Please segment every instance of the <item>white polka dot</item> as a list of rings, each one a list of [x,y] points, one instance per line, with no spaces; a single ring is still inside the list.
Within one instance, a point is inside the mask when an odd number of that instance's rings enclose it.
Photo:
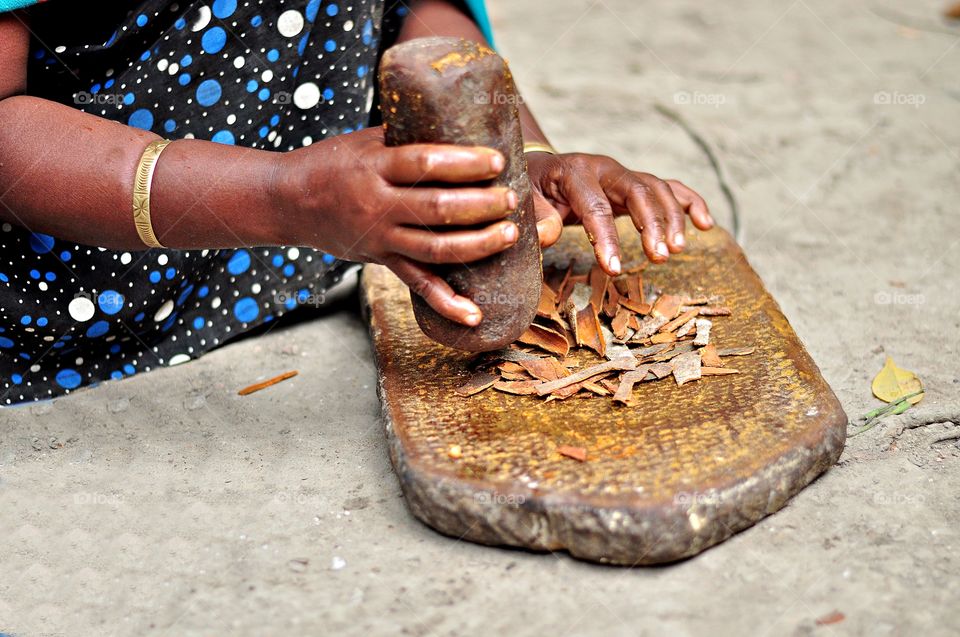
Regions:
[[[309,82],[299,86],[294,92],[293,99],[295,105],[299,108],[305,110],[315,107],[320,102],[321,94],[319,87],[314,82]]]
[[[157,69],[161,72],[165,71],[168,68],[169,64],[169,60],[165,59],[161,59],[157,64]]]
[[[181,364],[190,361],[190,357],[186,354],[180,353],[182,354],[177,354],[170,358],[168,364],[169,366],[173,366]]]
[[[344,23],[343,27],[344,31],[348,31],[348,32],[352,30],[354,26],[354,22],[351,20],[349,20]]]
[[[157,311],[154,317],[155,322],[160,322],[167,318],[172,312],[174,308],[174,304],[173,300],[167,300]]]
[[[46,291],[48,288],[48,284],[44,281],[40,281],[42,282],[39,282],[38,286],[41,291]]]
[[[231,114],[227,117],[227,121],[226,119],[228,125],[232,125],[236,123],[237,118],[235,114]]]
[[[86,297],[78,296],[71,301],[68,306],[68,311],[70,315],[75,321],[82,322],[90,320],[93,316],[95,312],[95,307],[92,301]]]
[[[180,69],[179,65],[176,63],[174,63],[169,66],[168,72],[172,77],[172,75],[176,75]]]
[[[262,288],[260,283],[254,283],[251,287],[251,292],[254,294],[259,294]]]
[[[302,30],[304,26],[304,19],[301,13],[295,10],[288,10],[281,14],[277,21],[277,27],[281,35],[288,37],[293,37],[299,34]]]
[[[243,56],[239,56],[234,59],[233,64],[235,68],[239,69],[243,67],[245,63],[245,59]]]
[[[220,297],[216,297],[212,300],[211,305],[212,309],[216,309],[220,307],[221,303],[221,301]]]
[[[197,32],[205,28],[209,23],[211,19],[211,9],[207,6],[202,6],[198,11],[197,19],[191,27],[191,31]]]
[[[160,254],[157,260],[159,265],[162,266],[167,264],[168,262],[168,255],[164,254]]]
[[[290,260],[294,260],[298,259],[300,255],[300,250],[296,247],[292,247],[287,251],[287,256]]]
[[[310,136],[305,136],[302,141],[302,145],[305,147],[312,145],[313,141],[312,137]]]
[[[261,78],[264,83],[270,82],[273,78],[273,71],[268,69],[262,73]]]

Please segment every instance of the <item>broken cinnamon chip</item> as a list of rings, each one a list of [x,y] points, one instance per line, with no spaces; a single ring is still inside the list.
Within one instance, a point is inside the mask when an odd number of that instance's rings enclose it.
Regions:
[[[477,372],[470,377],[467,382],[454,390],[458,395],[466,397],[477,394],[487,389],[500,379],[499,375],[495,375],[487,372]]]
[[[567,300],[563,308],[563,315],[566,320],[569,327],[572,338],[572,343],[577,346],[581,345],[578,329],[577,320],[577,309],[575,304],[571,300]]]
[[[638,303],[633,301],[628,298],[621,296],[618,302],[620,305],[637,314],[646,315],[650,313],[651,309],[650,305],[646,303]]]
[[[699,310],[699,316],[728,316],[732,314],[730,308],[722,306],[702,306]],[[680,311],[684,311],[695,308],[692,307],[682,306]]]
[[[504,361],[494,367],[502,372],[519,374],[527,372],[523,366],[516,362],[510,361]],[[540,357],[531,357],[531,360],[540,360]]]
[[[672,345],[670,344],[658,344],[637,348],[633,350],[634,355],[641,358],[654,355],[662,352],[666,350],[671,349]]]
[[[625,342],[617,340],[609,328],[601,323],[600,330],[606,344],[604,356],[609,360],[620,358],[634,356],[629,347]]]
[[[611,392],[606,389],[598,382],[592,381],[585,381],[583,384],[583,388],[592,393],[601,396],[606,396],[613,392]]]
[[[544,359],[523,361],[520,365],[532,376],[537,379],[543,381],[552,381],[570,374],[555,358],[549,357]]]
[[[633,276],[628,276],[624,281],[626,289],[626,295],[628,300],[633,303],[639,305],[645,303],[643,291],[642,274],[639,273]]]
[[[238,395],[245,396],[269,387],[294,377],[298,375],[299,371],[289,371],[282,374],[262,382],[251,385],[241,389],[238,391]]]
[[[528,380],[526,381],[500,381],[496,382],[492,385],[493,389],[506,393],[518,395],[536,395],[535,387],[541,382],[536,380]]]
[[[578,383],[611,371],[617,371],[632,370],[636,368],[637,362],[635,358],[631,357],[629,358],[624,358],[597,364],[563,378],[553,381],[542,383],[536,387],[536,392],[542,396],[564,387]]]
[[[712,344],[707,344],[701,351],[701,355],[702,365],[705,367],[715,367],[717,368],[724,367],[724,363],[717,353],[716,345]]]
[[[677,338],[676,334],[669,332],[663,332],[656,334],[649,339],[652,344],[658,344],[675,342]]]
[[[691,320],[697,316],[699,312],[699,308],[695,308],[682,313],[676,318],[667,323],[660,328],[660,332],[672,332],[686,325]]]
[[[576,283],[570,296],[567,302],[572,302],[578,312],[579,311],[586,307],[590,302],[592,294],[592,290],[586,283]]]
[[[713,376],[737,374],[740,372],[735,369],[723,367],[702,366],[700,369],[701,376]]]
[[[567,445],[562,445],[557,448],[558,453],[562,455],[582,462],[586,461],[587,455],[586,449]]]
[[[709,342],[710,333],[712,325],[711,321],[707,319],[702,319],[698,318],[696,322],[696,336],[693,342],[695,346],[701,347],[707,345]]]
[[[576,332],[579,343],[593,350],[601,356],[605,356],[606,344],[600,329],[600,325],[596,308],[591,301],[586,307],[577,313],[576,323],[577,325]]]
[[[685,336],[695,329],[696,322],[696,318],[692,318],[676,331],[678,338],[681,338]]]
[[[677,343],[670,349],[649,357],[646,362],[667,362],[680,355],[694,350],[694,346],[692,342]]]
[[[635,406],[632,395],[634,385],[643,381],[650,371],[650,365],[636,367],[636,370],[625,373],[621,378],[621,382],[614,395],[613,401],[629,406]]]
[[[603,313],[609,318],[613,319],[620,308],[619,300],[620,296],[614,283],[612,278],[609,278],[607,283],[603,305]]]
[[[678,386],[682,386],[684,383],[695,380],[699,380],[701,376],[701,364],[700,353],[697,351],[682,354],[673,359],[672,364],[674,377]]]
[[[599,381],[600,385],[605,388],[611,393],[615,393],[619,387],[619,383],[610,379],[603,379]]]
[[[591,269],[588,281],[592,291],[590,301],[599,312],[602,308],[607,288],[611,277],[602,270],[597,263]]]
[[[537,311],[537,315],[543,318],[550,318],[557,314],[556,293],[548,286],[544,284],[541,288],[541,295],[538,304]]]
[[[667,323],[669,319],[661,316],[652,316],[652,315],[643,319],[638,325],[636,333],[633,337],[633,340],[642,340],[650,337],[658,331],[663,325]]]
[[[663,362],[661,363],[655,363],[650,366],[650,373],[654,375],[658,379],[664,378],[670,375],[673,371],[673,364]]]
[[[618,307],[617,311],[611,323],[611,327],[614,335],[621,340],[626,340],[626,336],[629,329],[629,320],[632,315],[626,308]]]
[[[839,611],[834,611],[816,619],[815,622],[818,625],[832,625],[844,621],[845,615]],[[956,17],[960,18],[960,5],[958,5],[958,16]]]
[[[666,318],[668,321],[674,319],[680,311],[683,299],[679,296],[667,294],[662,294],[655,301],[651,310],[651,314]]]
[[[573,271],[576,263],[576,259],[570,261],[558,290],[556,302],[557,307],[563,307],[572,292],[572,287],[573,285],[570,280],[573,275]]]
[[[546,351],[559,357],[565,357],[569,351],[570,344],[567,340],[566,336],[550,328],[535,324],[531,324],[525,332],[519,337],[518,341],[524,343],[538,347]]]
[[[717,350],[717,354],[722,357],[731,356],[744,356],[752,354],[755,352],[756,348],[752,346],[742,347],[721,348]]]

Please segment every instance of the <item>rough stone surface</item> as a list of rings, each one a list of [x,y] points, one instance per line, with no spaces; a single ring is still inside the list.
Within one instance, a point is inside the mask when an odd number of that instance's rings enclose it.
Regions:
[[[385,53],[379,69],[386,143],[391,146],[418,143],[438,143],[490,147],[499,150],[506,160],[504,171],[491,183],[512,189],[518,196],[518,208],[506,217],[518,226],[518,239],[512,246],[493,256],[469,263],[434,267],[457,293],[474,300],[484,315],[477,327],[469,327],[450,321],[431,308],[422,297],[410,292],[416,317],[424,333],[442,344],[468,351],[488,351],[501,348],[518,338],[533,320],[541,289],[540,267],[541,258],[531,186],[527,176],[516,87],[504,59],[487,47],[458,38],[422,38],[395,46]]]
[[[848,3],[829,0],[707,3],[698,0],[523,3],[490,0],[499,42],[526,97],[559,148],[611,153],[632,166],[681,179],[702,190],[724,224],[730,219],[708,162],[685,134],[653,109],[658,101],[680,112],[714,148],[742,208],[745,252],[851,416],[876,407],[868,386],[887,354],[923,376],[930,393],[918,407],[848,442],[838,464],[774,515],[701,555],[672,566],[628,570],[587,564],[559,554],[534,554],[458,542],[426,528],[407,511],[388,458],[366,329],[355,313],[346,311],[226,347],[199,361],[93,389],[46,405],[0,411],[0,630],[20,635],[398,634],[417,635],[791,635],[956,635],[960,629],[955,603],[960,595],[960,450],[948,442],[930,445],[960,422],[960,287],[958,279],[960,132],[960,32],[939,22],[940,1]],[[301,376],[254,395],[236,397],[239,387],[296,368]],[[886,94],[925,96],[923,105],[875,103]],[[685,105],[673,101],[679,91],[724,96],[723,105],[702,97]],[[815,620],[839,609],[847,617],[839,624],[817,627]],[[931,31],[903,27],[886,18],[898,13]],[[127,400],[127,410],[112,413],[107,406]]]

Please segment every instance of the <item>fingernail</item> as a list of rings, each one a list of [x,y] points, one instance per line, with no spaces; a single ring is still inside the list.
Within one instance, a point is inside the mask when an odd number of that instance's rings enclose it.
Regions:
[[[512,223],[508,223],[503,226],[502,233],[505,240],[512,243],[517,240],[518,234],[518,229],[516,225]]]
[[[674,241],[676,245],[681,246],[685,246],[685,238],[683,234],[684,233],[676,233],[674,237]]]
[[[621,263],[619,257],[615,256],[611,256],[608,261],[608,266],[610,271],[615,274],[619,274],[621,270]]]
[[[473,326],[479,324],[482,319],[482,315],[480,310],[474,302],[467,298],[462,296],[456,296],[455,301],[456,305],[463,311],[465,312],[464,319],[467,324]]]
[[[656,248],[656,252],[662,256],[667,257],[669,256],[669,250],[665,242],[662,241],[657,243]]]
[[[490,166],[492,171],[499,173],[504,169],[505,165],[505,159],[500,153],[495,151],[490,158]]]
[[[508,210],[515,210],[517,207],[519,202],[517,193],[512,190],[510,190],[507,195],[507,202]]]

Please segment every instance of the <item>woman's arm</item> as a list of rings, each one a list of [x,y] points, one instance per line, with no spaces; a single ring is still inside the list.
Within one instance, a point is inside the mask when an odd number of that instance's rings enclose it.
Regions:
[[[516,194],[504,188],[426,187],[417,183],[467,184],[492,179],[504,168],[503,156],[489,149],[426,145],[386,148],[380,129],[367,129],[356,133],[330,138],[294,152],[276,153],[195,140],[178,140],[166,147],[157,164],[151,192],[151,220],[160,243],[176,249],[295,244],[320,249],[342,258],[388,265],[400,278],[445,317],[473,326],[482,319],[476,305],[455,292],[423,264],[468,262],[489,256],[515,243],[518,233],[514,223],[503,220],[516,205]],[[135,229],[132,208],[135,173],[144,149],[158,135],[87,114],[68,106],[25,95],[29,39],[27,27],[17,15],[0,15],[0,218],[32,231],[80,243],[114,249],[146,249]],[[447,225],[450,231],[430,232],[419,227]]]
[[[131,218],[135,170],[145,148],[157,135],[90,115],[65,105],[22,95],[26,84],[28,29],[17,17],[0,15],[0,122],[0,218],[31,230],[86,244],[119,249],[144,249]],[[267,152],[218,145],[210,142],[187,140],[172,144],[163,154],[154,178],[151,207],[155,230],[164,245],[181,248],[196,247],[210,248],[278,242],[281,232],[268,212],[278,204],[275,156]]]

